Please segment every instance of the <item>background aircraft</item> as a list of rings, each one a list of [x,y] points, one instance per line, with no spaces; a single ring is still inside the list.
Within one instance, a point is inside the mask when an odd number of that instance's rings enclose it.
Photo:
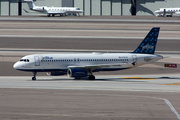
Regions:
[[[58,14],[61,16],[64,16],[71,13],[71,14],[75,15],[81,13],[83,13],[83,11],[76,7],[54,7],[40,6],[36,6],[36,4],[32,1],[34,0],[23,0],[26,1],[29,7],[29,9],[40,13],[47,14],[48,17],[53,16],[53,17]],[[24,9],[24,11],[28,13],[28,11]]]
[[[164,16],[168,17],[172,17],[173,14],[178,14],[176,15],[180,14],[180,8],[161,8],[157,10],[156,9],[155,13],[157,17],[164,17]]]
[[[63,75],[67,74],[68,76],[73,77],[76,79],[80,79],[82,77],[88,77],[90,81],[95,79],[95,76],[91,73],[95,72],[104,71],[112,71],[128,69],[136,67],[145,64],[156,61],[163,58],[161,55],[156,55],[154,54],[156,47],[156,45],[160,28],[152,28],[151,30],[137,48],[136,50],[135,50],[131,53],[97,53],[97,52],[85,54],[38,54],[28,55],[20,59],[20,61],[16,62],[13,67],[18,70],[24,71],[33,72],[34,76],[33,75],[32,80],[36,80],[36,76],[37,72],[51,72],[47,74],[50,75],[55,76],[59,75]]]

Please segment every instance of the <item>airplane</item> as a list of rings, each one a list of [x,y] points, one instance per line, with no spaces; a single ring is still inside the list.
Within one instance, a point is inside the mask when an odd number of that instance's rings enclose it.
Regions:
[[[159,9],[155,11],[156,17],[164,17],[164,16],[168,17],[172,17],[174,13],[175,14],[178,14],[176,15],[180,14],[180,8],[159,8]]]
[[[93,72],[106,71],[112,71],[123,70],[133,68],[142,65],[157,61],[158,60],[163,59],[163,56],[154,54],[156,47],[156,45],[158,38],[160,28],[159,27],[155,27],[150,30],[150,31],[140,44],[133,52],[129,53],[104,53],[98,52],[79,54],[34,54],[25,56],[20,59],[20,61],[16,62],[13,67],[17,70],[31,72],[33,72],[33,75],[32,80],[36,80],[36,76],[37,72],[47,72],[47,75],[54,76],[59,76],[67,74],[70,77],[74,77],[72,78],[79,79],[84,77],[88,77],[89,80],[95,80],[95,75],[94,77]]]
[[[53,17],[58,14],[61,16],[64,16],[70,13],[72,13],[74,15],[81,13],[83,13],[83,10],[79,10],[81,9],[77,7],[55,7],[51,6],[53,7],[41,6],[36,6],[36,5],[33,0],[23,0],[26,1],[29,7],[29,10],[32,10],[40,13],[47,14],[48,17],[53,16]],[[29,13],[27,10],[23,9],[26,13]]]

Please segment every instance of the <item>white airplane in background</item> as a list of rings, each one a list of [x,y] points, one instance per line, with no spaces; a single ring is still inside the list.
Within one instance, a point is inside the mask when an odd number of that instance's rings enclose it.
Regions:
[[[162,17],[167,16],[168,17],[172,17],[173,14],[178,14],[176,15],[180,14],[180,8],[161,8],[157,10],[156,9],[155,13],[157,17]]]
[[[61,16],[61,15],[64,16],[67,14],[72,13],[74,15],[81,13],[83,13],[83,10],[80,10],[80,8],[74,7],[54,7],[40,6],[36,6],[36,4],[32,1],[34,0],[23,0],[26,1],[29,7],[29,9],[34,11],[42,13],[47,14],[48,18],[49,17],[52,15],[53,17],[58,14]],[[28,13],[28,11],[24,9],[24,11]]]
[[[33,72],[34,76],[33,75],[32,80],[36,80],[36,76],[37,72],[51,72],[47,75],[58,76],[67,74],[70,77],[74,77],[75,79],[79,79],[83,77],[88,77],[90,81],[95,79],[95,76],[91,73],[95,72],[104,71],[112,71],[128,69],[132,68],[152,62],[154,62],[163,58],[163,56],[154,54],[156,47],[156,45],[160,28],[158,27],[156,28],[152,28],[151,30],[137,48],[131,53],[98,53],[98,52],[83,54],[38,54],[28,55],[20,59],[20,61],[16,62],[13,67],[17,70],[31,72]]]

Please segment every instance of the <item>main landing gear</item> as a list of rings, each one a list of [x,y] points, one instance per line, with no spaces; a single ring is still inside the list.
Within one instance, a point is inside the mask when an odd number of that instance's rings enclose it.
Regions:
[[[89,76],[88,77],[89,80],[95,80],[95,76],[92,74],[92,70],[90,68],[88,71]]]
[[[92,74],[92,70],[90,69],[88,69],[87,72],[88,72],[87,76],[89,80],[95,80],[95,76]],[[81,77],[75,77],[76,81],[78,79],[81,79]]]
[[[93,75],[89,75],[88,78],[90,80],[95,80],[95,76]],[[81,77],[75,77],[75,80],[77,80],[81,79]]]
[[[56,14],[49,14],[48,14],[47,17],[51,17],[51,15],[52,15],[53,18],[55,15]]]
[[[93,75],[91,75],[87,77],[89,78],[87,79],[91,80],[95,80],[95,76]]]
[[[33,81],[36,80],[36,76],[37,72],[33,72],[33,76],[32,79]]]

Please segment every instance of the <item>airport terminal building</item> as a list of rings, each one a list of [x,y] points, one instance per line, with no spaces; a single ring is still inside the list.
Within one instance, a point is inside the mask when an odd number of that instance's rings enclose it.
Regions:
[[[158,8],[173,7],[180,7],[180,0],[34,0],[35,4],[39,6],[45,6],[52,7],[50,6],[59,7],[78,7],[85,12],[80,15],[91,16],[106,16],[125,15],[150,15],[154,15],[154,11],[158,9]],[[36,15],[40,15],[39,13],[35,12],[26,13],[24,10],[29,10],[27,3],[23,1],[25,0],[0,0],[0,16],[11,16]]]

